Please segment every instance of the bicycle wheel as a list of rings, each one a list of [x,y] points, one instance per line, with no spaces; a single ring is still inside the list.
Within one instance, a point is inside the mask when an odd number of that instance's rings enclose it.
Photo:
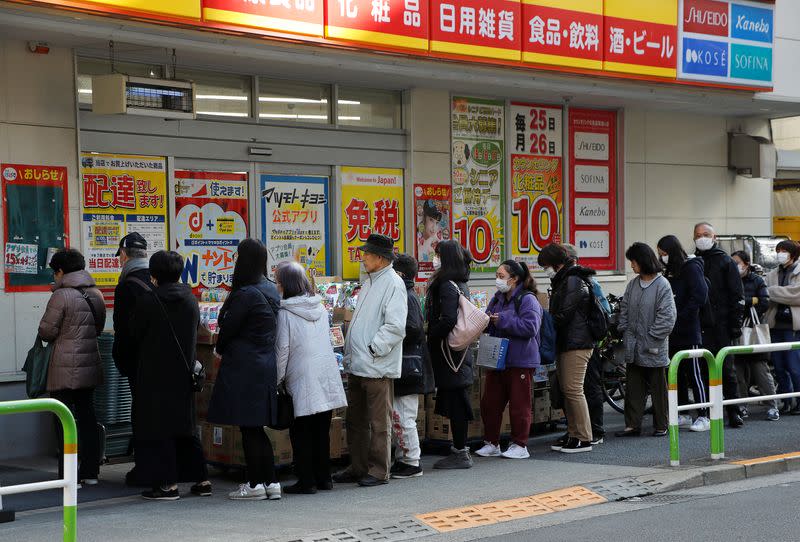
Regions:
[[[625,378],[624,369],[619,369],[610,374],[604,372],[602,382],[603,394],[605,402],[615,410],[620,413],[624,413],[625,387]]]

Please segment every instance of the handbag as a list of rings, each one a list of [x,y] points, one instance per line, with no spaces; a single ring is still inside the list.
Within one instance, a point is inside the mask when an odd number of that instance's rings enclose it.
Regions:
[[[470,302],[455,282],[449,281],[457,291],[459,296],[459,304],[456,324],[441,345],[442,354],[447,364],[454,373],[458,373],[466,358],[469,348],[480,336],[487,327],[490,320],[488,315]],[[460,360],[456,362],[451,351],[462,352]]]
[[[279,385],[277,393],[277,411],[274,424],[267,424],[272,429],[281,431],[290,428],[294,419],[293,399],[286,388],[285,383]]]
[[[745,321],[742,331],[742,335],[737,340],[737,345],[742,346],[747,346],[767,344],[771,343],[770,329],[767,323],[761,323],[755,307],[750,307],[750,315]]]
[[[135,277],[131,277],[130,280],[136,282],[144,289],[152,294],[156,301],[168,325],[174,341],[178,348],[191,378],[193,392],[198,392],[202,391],[206,380],[206,372],[201,362],[195,359],[193,364],[190,363],[182,347],[169,317],[163,304],[156,293],[146,283]]]
[[[402,358],[401,374],[400,381],[405,385],[415,385],[421,383],[424,377],[423,368],[423,360],[421,355],[403,355]]]
[[[25,363],[22,369],[26,374],[26,392],[28,397],[32,399],[44,395],[47,391],[47,380],[49,365],[53,350],[54,342],[49,343],[45,346],[41,338],[37,335],[34,343],[27,354]]]
[[[488,369],[501,371],[506,369],[506,359],[509,347],[509,340],[506,338],[495,337],[484,333],[480,338],[477,356],[477,365]]]

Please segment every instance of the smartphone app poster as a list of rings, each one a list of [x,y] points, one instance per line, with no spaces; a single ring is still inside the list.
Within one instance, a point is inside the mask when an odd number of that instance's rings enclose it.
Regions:
[[[137,232],[146,238],[148,255],[167,248],[167,196],[166,159],[162,157],[92,153],[81,153],[81,219],[82,241],[85,252],[87,269],[100,287],[116,286],[122,266],[116,256],[120,239],[130,232]]]
[[[231,287],[236,253],[239,242],[248,235],[248,186],[246,173],[236,173],[176,170],[174,176],[173,183],[174,205],[173,209],[172,236],[173,249],[184,257],[184,268],[181,280],[194,288],[208,288]]]
[[[261,188],[262,239],[268,250],[268,264],[270,276],[273,276],[278,264],[284,261],[296,261],[305,267],[309,272],[319,276],[330,276],[330,255],[326,247],[328,243],[329,206],[328,177],[261,175]]]
[[[361,253],[359,249],[366,241],[371,233],[384,234],[394,241],[395,254],[404,251],[402,220],[404,215],[404,206],[403,169],[394,169],[351,167],[340,167],[342,198],[342,217],[343,279],[357,279],[360,275]]]
[[[493,273],[502,260],[504,240],[504,165],[505,161],[504,144],[504,101],[459,97],[453,97],[451,112],[451,127],[452,159],[451,172],[454,238],[472,253],[476,271]]]
[[[448,185],[424,184],[414,184],[414,191],[415,241],[415,255],[419,263],[419,270],[418,279],[423,282],[434,273],[433,262],[436,246],[441,241],[450,239],[452,235],[452,188]]]

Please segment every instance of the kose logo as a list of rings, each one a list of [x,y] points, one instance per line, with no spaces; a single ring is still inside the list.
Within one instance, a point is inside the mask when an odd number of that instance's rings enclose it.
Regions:
[[[689,49],[687,48],[685,52],[685,60],[687,64],[697,64],[709,66],[727,66],[727,54],[725,51],[705,50]]]

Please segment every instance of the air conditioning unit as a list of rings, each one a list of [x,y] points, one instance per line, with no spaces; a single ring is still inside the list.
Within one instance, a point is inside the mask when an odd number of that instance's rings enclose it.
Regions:
[[[195,103],[195,90],[194,83],[186,81],[164,80],[129,76],[122,74],[92,76],[92,111],[99,114],[128,114],[180,119],[192,119],[196,118]]]
[[[777,152],[775,146],[766,138],[739,133],[728,133],[728,169],[735,169],[738,174],[753,177],[775,179],[777,170]]]

